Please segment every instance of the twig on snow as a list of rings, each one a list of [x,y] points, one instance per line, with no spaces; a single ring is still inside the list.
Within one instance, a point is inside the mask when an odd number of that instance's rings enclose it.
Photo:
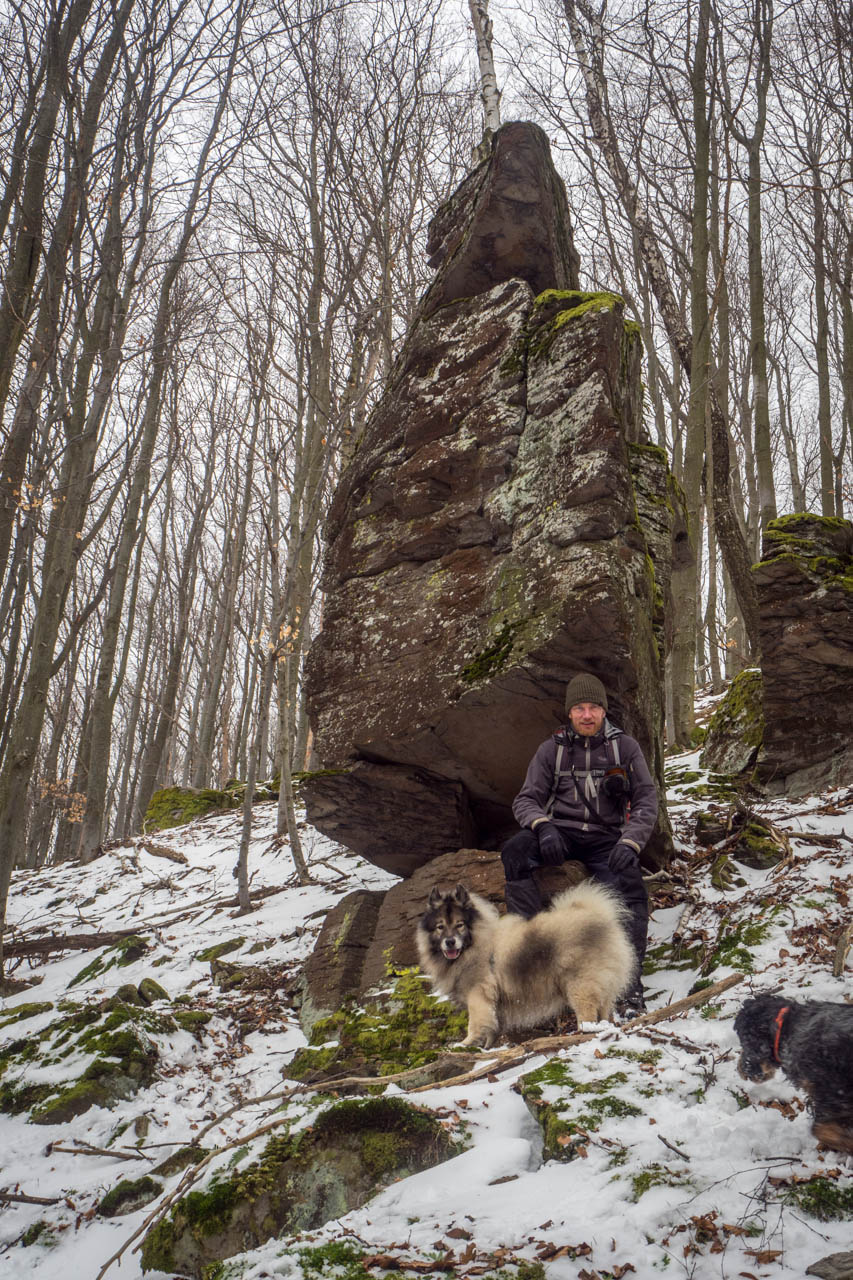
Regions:
[[[60,1203],[64,1197],[57,1197],[51,1198],[31,1196],[21,1193],[14,1193],[0,1189],[0,1201],[8,1203],[19,1203],[43,1205],[52,1205]]]

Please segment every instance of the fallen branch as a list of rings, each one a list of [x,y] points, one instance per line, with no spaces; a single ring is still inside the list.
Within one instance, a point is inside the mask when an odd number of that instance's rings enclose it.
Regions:
[[[666,1147],[688,1163],[690,1161],[691,1157],[670,1142],[664,1137],[658,1133],[658,1138],[662,1143]]]
[[[674,947],[680,946],[685,934],[688,921],[698,905],[698,900],[692,896],[685,901],[682,912],[676,925],[673,931],[671,940]]]
[[[52,1205],[60,1203],[63,1197],[50,1198],[30,1196],[25,1194],[8,1192],[0,1189],[0,1201],[8,1203],[19,1203],[43,1205]]]
[[[43,954],[48,952],[65,950],[94,949],[113,944],[125,938],[139,933],[139,929],[125,929],[120,931],[92,934],[60,935],[49,935],[28,941],[12,942],[4,945],[4,955],[9,958],[17,958]]]
[[[104,1156],[118,1160],[133,1161],[144,1159],[150,1160],[154,1158],[141,1151],[132,1153],[101,1148],[84,1142],[80,1142],[72,1147],[64,1146],[54,1143],[49,1144],[47,1148],[48,1153],[55,1152],[78,1155]]]
[[[183,853],[168,846],[143,838],[136,841],[136,847],[141,849],[153,856],[164,858],[176,863],[183,865],[188,865],[188,859]]]
[[[853,924],[849,924],[841,933],[837,941],[834,958],[832,974],[836,977],[840,977],[844,971],[849,950],[853,941]]]
[[[461,1084],[466,1084],[494,1072],[507,1070],[531,1056],[545,1052],[554,1052],[599,1038],[603,1032],[579,1032],[568,1035],[543,1037],[528,1041],[516,1048],[498,1051],[487,1065],[459,1077],[441,1081],[442,1087],[455,1087]],[[713,985],[662,1008],[627,1021],[611,1029],[622,1033],[668,1020],[698,1005],[705,1004],[742,980],[744,975],[737,973]],[[417,1093],[436,1086],[428,1085],[412,1088],[408,1092]]]

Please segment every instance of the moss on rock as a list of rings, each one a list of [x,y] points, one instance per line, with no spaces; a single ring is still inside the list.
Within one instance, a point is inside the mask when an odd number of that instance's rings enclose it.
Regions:
[[[163,1188],[162,1183],[147,1175],[135,1180],[122,1180],[104,1196],[97,1206],[96,1211],[99,1216],[110,1218],[134,1211],[147,1205],[161,1193]]]
[[[395,1097],[346,1101],[320,1112],[309,1130],[270,1138],[259,1159],[226,1177],[216,1175],[205,1188],[188,1193],[172,1209],[170,1217],[157,1224],[142,1241],[142,1270],[158,1269],[201,1277],[207,1266],[277,1236],[313,1228],[364,1203],[384,1183],[430,1167],[458,1153],[458,1148],[434,1117]]]
[[[168,994],[163,987],[152,978],[146,977],[140,981],[137,990],[138,994],[143,1004],[148,1005],[160,1001],[168,1002],[170,998]]]
[[[106,949],[80,971],[76,975],[68,984],[69,989],[83,982],[100,975],[113,968],[127,966],[141,958],[150,947],[145,937],[138,935],[129,935]]]
[[[6,1076],[0,1091],[0,1110],[14,1115],[30,1110],[33,1123],[60,1123],[84,1113],[94,1105],[112,1107],[119,1099],[126,1099],[153,1080],[160,1054],[152,1034],[176,1030],[175,1022],[141,1007],[130,1006],[113,998],[98,1004],[72,1006],[37,1036],[11,1043],[0,1054],[0,1073]],[[48,1067],[57,1078],[48,1083],[27,1080],[34,1068]]]
[[[184,825],[210,813],[237,808],[242,804],[242,798],[236,789],[230,788],[220,790],[208,788],[198,790],[178,787],[168,787],[155,792],[151,799],[143,821],[143,831],[148,834]]]
[[[547,1160],[570,1161],[583,1152],[591,1134],[607,1119],[639,1116],[643,1112],[636,1105],[616,1092],[619,1087],[628,1083],[628,1075],[622,1070],[581,1082],[573,1077],[567,1063],[560,1059],[552,1059],[542,1067],[521,1077],[517,1088],[543,1133],[543,1157]]]
[[[242,935],[210,946],[195,954],[194,959],[203,962],[211,962],[244,946],[246,939]]]
[[[362,1006],[349,1006],[316,1023],[311,1034],[312,1046],[298,1051],[284,1072],[290,1079],[315,1081],[346,1074],[383,1075],[423,1065],[464,1037],[468,1015],[430,993],[428,980],[415,969],[404,969],[395,977],[391,991],[368,993]]]
[[[729,775],[742,774],[753,768],[764,734],[764,717],[762,701],[763,681],[760,669],[749,669],[740,673],[732,682],[726,694],[718,705],[709,723],[700,762],[705,768]]]
[[[53,1004],[49,1002],[30,1002],[18,1006],[6,1011],[6,1015],[0,1021],[0,1030],[17,1022],[26,1020],[53,1009]]]

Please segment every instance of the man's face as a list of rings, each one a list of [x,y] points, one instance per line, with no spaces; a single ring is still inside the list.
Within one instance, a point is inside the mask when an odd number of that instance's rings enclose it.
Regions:
[[[570,719],[572,727],[576,733],[586,737],[594,736],[601,731],[605,717],[605,710],[600,704],[589,702],[584,702],[573,705],[570,709]]]

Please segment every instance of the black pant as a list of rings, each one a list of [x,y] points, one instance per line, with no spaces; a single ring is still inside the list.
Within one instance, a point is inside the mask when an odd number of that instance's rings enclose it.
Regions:
[[[565,857],[583,862],[593,879],[613,888],[623,900],[630,914],[625,926],[637,955],[641,973],[646,948],[648,925],[648,898],[638,865],[619,872],[611,871],[607,857],[618,840],[618,833],[596,831],[567,833],[564,829],[558,828],[566,849]],[[537,836],[533,830],[524,828],[505,844],[501,853],[506,880],[505,899],[508,911],[530,918],[543,908],[538,886],[532,875],[533,870],[542,864]]]

